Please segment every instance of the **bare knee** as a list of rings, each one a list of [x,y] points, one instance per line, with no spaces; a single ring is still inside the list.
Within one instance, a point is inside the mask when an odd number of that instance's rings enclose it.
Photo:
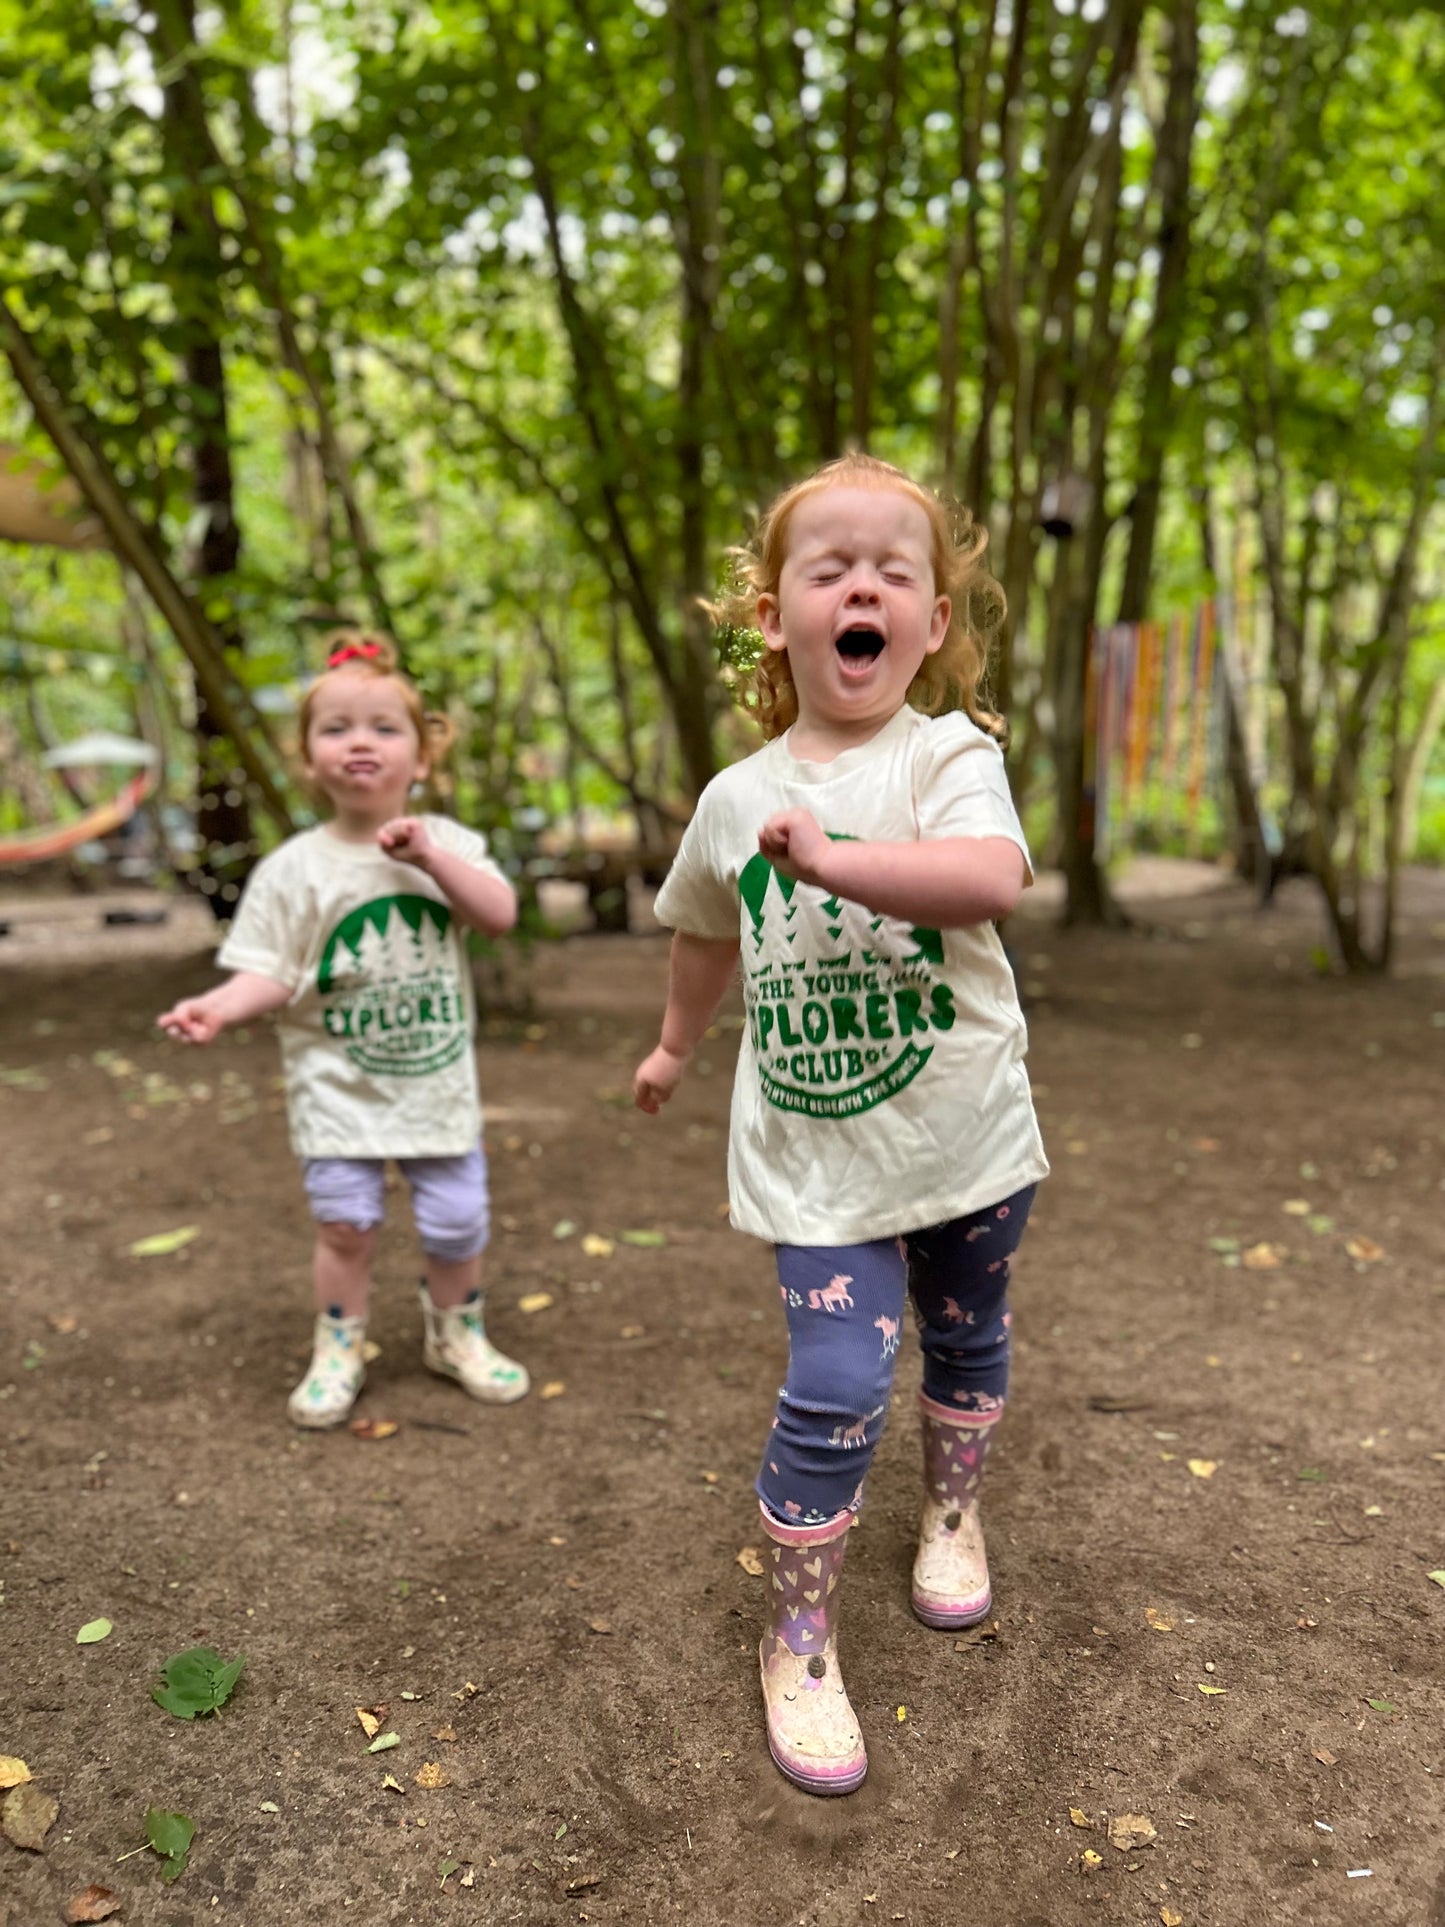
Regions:
[[[318,1246],[342,1261],[359,1262],[369,1257],[375,1242],[375,1227],[362,1228],[342,1222],[319,1222],[316,1227]]]

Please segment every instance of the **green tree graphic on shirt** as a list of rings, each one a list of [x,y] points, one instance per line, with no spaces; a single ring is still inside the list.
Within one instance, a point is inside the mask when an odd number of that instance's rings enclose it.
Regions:
[[[406,894],[374,898],[348,913],[333,929],[324,947],[316,976],[324,1027],[359,1067],[375,1075],[415,1077],[433,1074],[457,1062],[468,1046],[467,1010],[450,937],[453,918],[449,906],[424,895]]]
[[[749,1025],[764,1096],[779,1109],[832,1120],[859,1115],[894,1097],[923,1071],[933,1053],[932,1034],[952,1029],[956,1017],[951,990],[933,973],[944,957],[942,933],[926,926],[906,927],[783,875],[759,852],[742,868],[737,885],[748,915],[751,942],[743,945]]]

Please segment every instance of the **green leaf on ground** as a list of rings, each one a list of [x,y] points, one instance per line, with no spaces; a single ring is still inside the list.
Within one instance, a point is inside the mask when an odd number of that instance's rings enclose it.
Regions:
[[[1369,1698],[1366,1702],[1370,1708],[1383,1714],[1393,1714],[1397,1710],[1393,1703],[1385,1698]]]
[[[113,1623],[107,1618],[101,1617],[86,1623],[80,1628],[76,1636],[76,1644],[88,1644],[97,1643],[107,1638],[113,1630]]]
[[[625,1230],[620,1234],[622,1243],[636,1247],[664,1247],[668,1241],[665,1233],[654,1230]]]
[[[1311,1467],[1300,1468],[1297,1477],[1300,1482],[1327,1483],[1327,1474],[1322,1470]]]
[[[145,1821],[147,1843],[162,1860],[162,1878],[171,1883],[184,1872],[190,1847],[196,1831],[195,1822],[183,1814],[153,1807],[147,1810]]]
[[[1445,1569],[1428,1572],[1427,1578],[1443,1588],[1445,1588]]]
[[[129,1247],[130,1255],[136,1257],[167,1255],[180,1249],[195,1239],[199,1234],[200,1227],[192,1225],[149,1236],[136,1241]]]
[[[394,1731],[377,1736],[368,1747],[368,1753],[376,1753],[396,1747],[400,1744],[400,1737]]]
[[[171,1657],[162,1668],[163,1684],[151,1692],[155,1702],[178,1719],[191,1720],[199,1714],[214,1713],[230,1698],[245,1663],[244,1655],[227,1664],[211,1647],[198,1646]]]

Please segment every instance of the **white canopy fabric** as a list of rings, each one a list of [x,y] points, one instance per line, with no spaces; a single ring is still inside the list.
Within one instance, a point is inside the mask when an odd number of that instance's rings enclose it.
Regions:
[[[100,730],[90,732],[45,754],[40,760],[46,768],[110,767],[143,768],[153,767],[159,760],[159,752],[149,744],[109,731]]]

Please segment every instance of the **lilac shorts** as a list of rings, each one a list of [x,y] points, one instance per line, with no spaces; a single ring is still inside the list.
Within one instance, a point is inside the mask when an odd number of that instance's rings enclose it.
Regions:
[[[489,1240],[489,1206],[486,1161],[480,1144],[468,1153],[445,1157],[405,1158],[394,1161],[410,1186],[413,1217],[423,1250],[430,1256],[458,1264],[479,1255]],[[344,1223],[363,1231],[383,1223],[385,1159],[324,1158],[303,1160],[303,1179],[313,1218],[320,1223]]]

